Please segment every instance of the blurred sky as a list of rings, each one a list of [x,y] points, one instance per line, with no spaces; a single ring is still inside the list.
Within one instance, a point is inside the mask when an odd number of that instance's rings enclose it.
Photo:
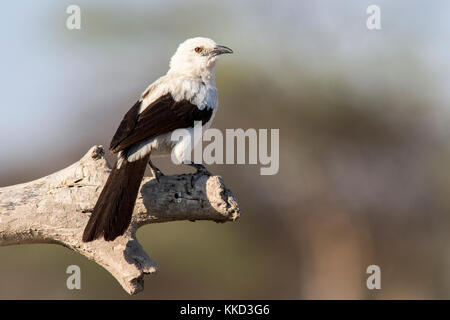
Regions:
[[[424,83],[432,82],[436,89],[425,92],[440,102],[433,105],[437,110],[436,121],[444,121],[441,112],[447,117],[450,110],[448,89],[450,65],[450,23],[448,19],[449,1],[300,1],[246,1],[235,1],[231,6],[212,1],[198,1],[186,3],[182,1],[128,1],[126,6],[120,1],[76,1],[82,11],[82,31],[70,31],[65,28],[66,10],[71,1],[21,1],[3,3],[0,15],[0,36],[2,47],[0,54],[1,73],[0,84],[2,95],[0,125],[0,144],[7,153],[1,160],[0,167],[2,171],[28,164],[31,157],[35,163],[46,160],[48,151],[69,152],[72,141],[83,140],[83,130],[93,107],[107,110],[117,106],[116,97],[132,88],[135,96],[130,96],[130,103],[147,85],[167,70],[169,57],[184,38],[197,35],[208,36],[235,49],[234,60],[239,59],[243,64],[253,64],[269,73],[277,66],[281,69],[273,75],[281,82],[292,78],[288,68],[291,63],[316,73],[336,70],[360,86],[362,90],[395,82],[395,86],[415,86],[414,90],[419,90]],[[377,64],[384,64],[401,46],[404,59],[420,59],[426,67],[429,78],[412,79],[403,85],[401,78],[388,73],[407,72],[402,65],[392,65],[392,69],[377,68]],[[366,28],[366,8],[370,3],[381,6],[382,31],[369,32]],[[129,65],[129,60],[139,60],[141,67],[149,70],[146,79],[136,79],[136,64]],[[106,74],[114,79],[114,87],[103,85],[101,80]],[[191,21],[188,28],[178,29],[185,21]],[[95,18],[101,13],[101,23]],[[166,21],[173,14],[174,20]],[[101,39],[95,36],[103,32]],[[122,41],[117,44],[117,36]]]

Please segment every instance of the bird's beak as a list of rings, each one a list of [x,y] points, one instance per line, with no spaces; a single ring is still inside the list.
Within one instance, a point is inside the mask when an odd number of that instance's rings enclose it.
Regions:
[[[225,46],[219,45],[218,45],[211,51],[211,55],[213,56],[217,56],[223,54],[229,54],[233,53],[233,50]]]

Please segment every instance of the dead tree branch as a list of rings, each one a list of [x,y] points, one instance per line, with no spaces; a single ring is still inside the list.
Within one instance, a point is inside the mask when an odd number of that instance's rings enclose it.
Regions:
[[[136,230],[144,224],[183,220],[210,220],[218,222],[234,221],[240,216],[240,209],[232,192],[226,188],[221,177],[201,174],[190,174],[163,176],[159,183],[153,178],[144,179],[130,226],[125,234],[111,242],[107,242],[102,239],[87,243],[81,241],[82,233],[93,207],[110,171],[101,146],[93,146],[82,159],[65,169],[40,179],[22,184],[0,188],[0,246],[34,243],[47,243],[60,244],[89,258],[109,271],[129,294],[136,294],[144,289],[144,274],[156,272],[156,265],[150,258],[136,239]]]

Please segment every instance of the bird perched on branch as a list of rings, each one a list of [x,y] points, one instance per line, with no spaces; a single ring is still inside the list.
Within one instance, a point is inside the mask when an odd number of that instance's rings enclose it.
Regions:
[[[203,165],[190,162],[190,154],[192,149],[197,141],[192,144],[191,139],[188,135],[177,141],[171,141],[171,134],[178,129],[185,129],[193,133],[195,121],[201,121],[203,130],[207,129],[215,116],[218,104],[214,70],[217,59],[220,55],[233,52],[230,48],[216,44],[212,39],[198,37],[187,40],[180,44],[170,61],[170,67],[168,72],[148,87],[134,105],[125,115],[110,144],[110,150],[118,155],[118,160],[113,168],[101,193],[83,233],[83,241],[88,242],[103,236],[105,240],[111,241],[125,232],[129,225],[142,178],[147,164],[158,181],[163,174],[150,160],[150,155],[172,154],[180,163],[185,163],[193,166],[198,170],[204,169]]]

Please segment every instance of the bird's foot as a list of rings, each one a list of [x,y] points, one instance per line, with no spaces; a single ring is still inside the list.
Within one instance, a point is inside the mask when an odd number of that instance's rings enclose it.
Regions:
[[[188,163],[186,164],[193,167],[198,171],[195,173],[200,174],[211,176],[212,174],[208,171],[204,165],[195,163],[193,162]]]

